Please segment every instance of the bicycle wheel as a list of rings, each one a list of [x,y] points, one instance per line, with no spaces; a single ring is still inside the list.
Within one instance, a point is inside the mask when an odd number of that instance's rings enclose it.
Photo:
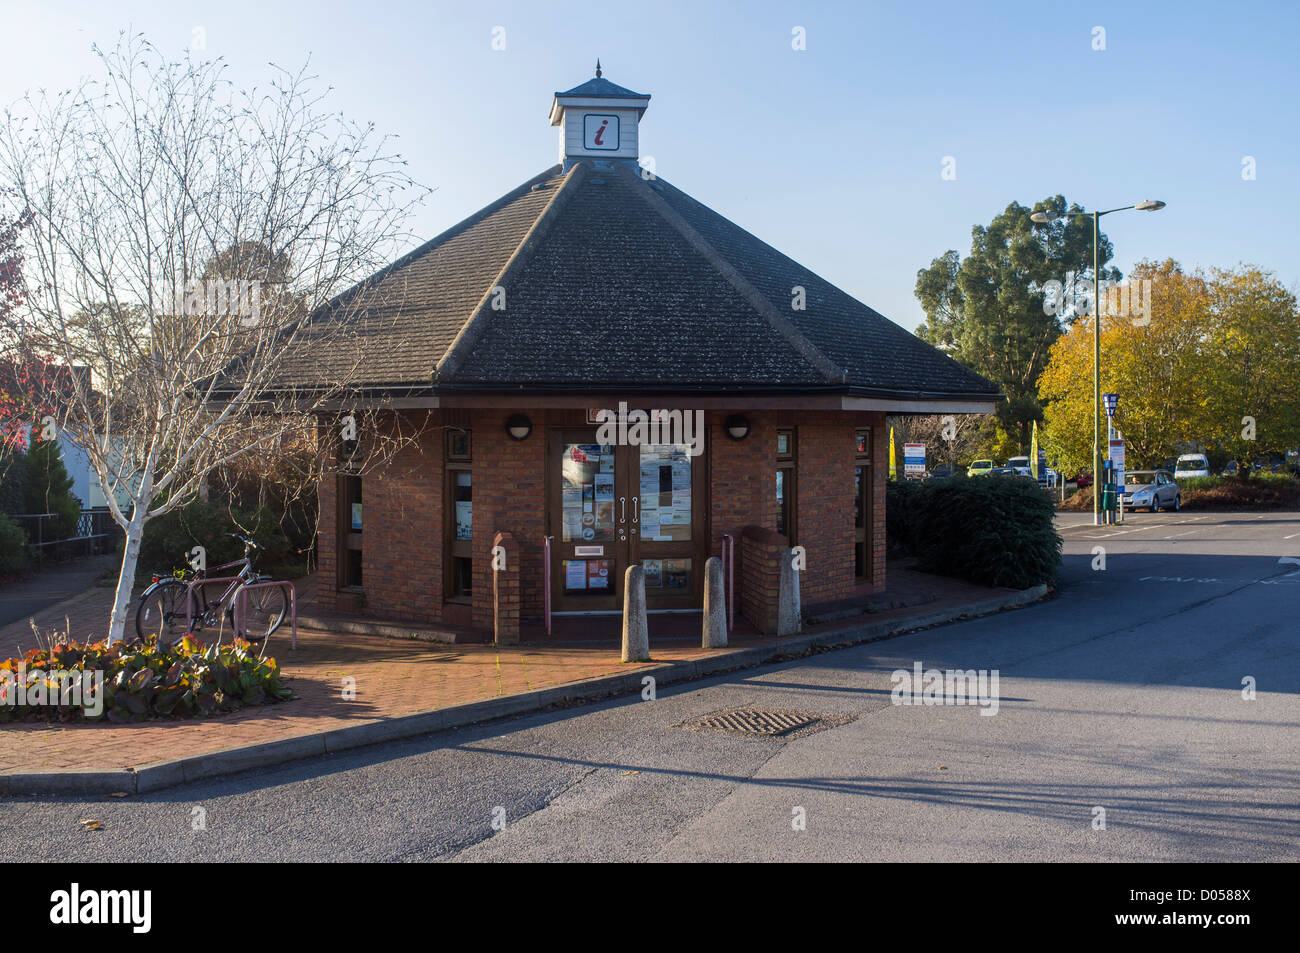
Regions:
[[[150,587],[142,598],[136,614],[136,625],[137,635],[140,639],[157,634],[160,644],[174,644],[187,632],[186,596],[189,588],[184,582],[174,579],[165,579]]]
[[[278,587],[268,587],[247,592],[242,598],[243,603],[243,630],[242,637],[253,642],[262,641],[276,631],[282,623],[288,610],[288,603],[284,590]],[[236,601],[241,598],[236,592]]]

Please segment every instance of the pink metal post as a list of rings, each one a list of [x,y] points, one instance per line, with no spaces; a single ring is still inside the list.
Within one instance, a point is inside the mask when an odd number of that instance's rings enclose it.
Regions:
[[[734,538],[729,534],[723,534],[723,559],[726,564],[728,616],[728,631],[734,631]]]
[[[241,587],[236,593],[234,601],[235,635],[241,635],[245,602],[244,597],[249,591],[268,588],[283,588],[287,590],[290,604],[291,616],[292,649],[296,651],[296,590],[293,583],[289,581],[266,581]]]
[[[544,617],[546,634],[550,637],[552,629],[551,606],[551,543],[554,536],[545,536],[544,541]]]

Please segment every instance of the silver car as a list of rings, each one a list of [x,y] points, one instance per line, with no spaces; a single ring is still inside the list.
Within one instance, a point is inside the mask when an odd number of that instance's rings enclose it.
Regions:
[[[1155,470],[1142,470],[1124,473],[1125,489],[1120,498],[1122,505],[1129,510],[1148,508],[1154,513],[1167,509],[1177,512],[1181,506],[1181,490],[1168,470],[1157,469]]]

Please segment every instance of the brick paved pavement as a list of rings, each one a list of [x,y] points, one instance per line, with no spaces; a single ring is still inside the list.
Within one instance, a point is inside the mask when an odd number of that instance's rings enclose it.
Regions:
[[[559,643],[526,642],[519,646],[499,648],[490,644],[443,644],[299,629],[297,651],[290,651],[287,625],[272,638],[268,653],[277,657],[287,684],[301,697],[293,702],[252,708],[211,719],[149,722],[130,725],[90,724],[11,724],[0,726],[0,772],[34,772],[58,769],[113,770],[333,729],[366,720],[441,708],[645,667],[620,663],[616,618],[595,622],[614,634],[609,640]],[[36,615],[35,622],[44,631],[67,626],[76,639],[102,636],[111,606],[112,589],[94,589]],[[991,597],[995,591],[925,576],[938,590],[921,609]],[[689,639],[655,642],[656,619],[651,617],[652,653],[656,662],[702,657],[728,651],[701,649]],[[36,646],[29,623],[23,620],[0,629],[0,659]],[[342,680],[349,676],[356,679],[356,700],[342,700]],[[733,645],[742,646],[774,641],[751,636],[733,639]],[[872,616],[872,620],[919,611],[915,609],[898,609]],[[845,620],[815,630],[849,626],[860,620]]]

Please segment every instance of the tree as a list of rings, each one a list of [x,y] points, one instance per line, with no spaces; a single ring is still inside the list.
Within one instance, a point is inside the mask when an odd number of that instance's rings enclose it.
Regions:
[[[55,538],[66,539],[75,536],[80,516],[81,506],[70,492],[74,482],[67,472],[57,440],[40,440],[40,431],[36,429],[27,452],[25,499],[25,513],[54,513],[57,517],[56,523],[47,530],[47,536],[53,533]]]
[[[974,460],[992,453],[995,440],[995,418],[986,414],[954,414],[950,415],[900,415],[887,417],[887,426],[894,429],[896,442],[900,447],[904,443],[923,443],[926,447],[927,468],[946,462],[961,472]]]
[[[1198,441],[1238,462],[1238,475],[1243,481],[1249,478],[1251,460],[1262,454],[1284,454],[1300,445],[1300,388],[1297,384],[1297,370],[1300,366],[1300,314],[1295,293],[1284,287],[1271,273],[1244,264],[1235,270],[1213,269],[1208,282],[1207,310],[1201,343],[1205,389],[1199,420]]]
[[[112,52],[96,50],[104,77],[54,97],[30,93],[0,132],[0,182],[30,215],[23,321],[0,326],[0,347],[13,364],[42,360],[89,371],[65,376],[67,385],[54,393],[26,392],[28,407],[53,398],[59,432],[87,454],[126,540],[109,628],[110,640],[123,637],[144,525],[193,499],[209,473],[245,456],[274,455],[287,443],[315,438],[321,421],[351,406],[362,350],[355,341],[385,319],[358,314],[364,295],[343,293],[391,258],[419,191],[386,137],[325,110],[311,76],[276,69],[268,88],[237,91],[225,80],[222,62],[171,61],[140,37],[123,37]],[[361,469],[393,449],[394,436],[373,427]],[[290,388],[282,371],[288,354],[315,384]],[[316,372],[312,355],[345,355],[344,368]],[[358,418],[380,413],[378,400],[356,408]],[[314,323],[310,318],[328,305],[335,320]],[[328,468],[335,455],[320,452],[317,464]]]
[[[1175,261],[1143,262],[1135,267],[1129,285],[1150,281],[1150,322],[1102,313],[1102,389],[1120,394],[1115,424],[1124,436],[1129,468],[1152,465],[1196,446],[1234,457],[1245,472],[1251,457],[1266,452],[1281,453],[1300,442],[1300,414],[1294,384],[1294,369],[1300,362],[1300,322],[1295,297],[1269,275],[1249,265],[1237,270],[1187,273]],[[1040,381],[1039,398],[1046,404],[1045,442],[1066,467],[1080,468],[1092,464],[1093,334],[1091,318],[1082,318],[1054,345]]]
[[[1043,419],[1036,386],[1051,346],[1078,314],[1073,304],[1058,315],[1044,307],[1044,286],[1050,281],[1062,282],[1069,300],[1075,300],[1078,287],[1091,288],[1092,241],[1091,222],[1078,216],[1064,217],[1048,225],[1037,226],[1029,220],[1032,211],[1047,210],[1063,216],[1067,210],[1064,198],[1058,195],[1037,203],[1032,210],[1012,201],[988,226],[974,226],[970,254],[964,259],[952,249],[917,273],[915,293],[928,317],[916,333],[926,341],[950,353],[957,360],[998,384],[1006,397],[996,412],[1000,427],[1020,451],[1027,449],[1032,421]],[[1103,234],[1099,244],[1099,258],[1103,264],[1112,258],[1112,247]],[[1118,280],[1120,272],[1103,268],[1103,280]],[[1081,211],[1077,205],[1069,206],[1071,212]]]

